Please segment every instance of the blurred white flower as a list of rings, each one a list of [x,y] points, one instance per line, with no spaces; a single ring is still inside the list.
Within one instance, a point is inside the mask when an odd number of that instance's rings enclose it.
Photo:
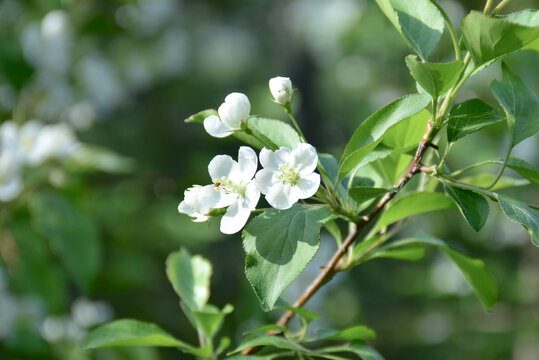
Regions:
[[[269,88],[275,102],[283,106],[287,105],[291,102],[292,98],[293,92],[292,84],[290,78],[286,77],[282,77],[274,77],[269,80]]]
[[[39,165],[46,161],[46,160],[53,159],[61,160],[71,155],[76,151],[80,144],[78,142],[72,130],[69,126],[59,123],[61,124],[47,125],[42,128],[37,136],[31,151],[27,155],[27,160],[30,165]]]
[[[209,173],[216,189],[221,196],[216,208],[229,207],[221,220],[220,231],[226,234],[232,234],[241,230],[246,223],[250,215],[251,211],[255,209],[260,197],[260,192],[256,185],[254,178],[257,168],[258,162],[256,154],[250,147],[243,146],[239,148],[238,157],[238,161],[234,161],[229,155],[219,155],[213,158],[208,167]]]
[[[11,151],[6,151],[2,149],[0,153],[0,202],[6,202],[15,199],[21,192],[23,188],[23,184],[21,174],[20,164],[17,158],[17,154]]]
[[[256,182],[262,194],[266,195],[266,199],[270,205],[275,208],[284,210],[289,208],[300,199],[308,198],[314,195],[319,187],[320,183],[320,175],[314,172],[317,166],[318,158],[315,148],[311,144],[302,143],[292,150],[283,146],[278,151],[273,151],[263,148],[260,153],[260,161],[263,168],[256,175]]]
[[[204,120],[204,127],[211,136],[222,138],[230,135],[233,131],[240,130],[243,122],[246,122],[249,116],[251,106],[249,100],[245,94],[239,93],[231,93],[225,98],[225,102],[219,107],[218,112],[219,116],[214,115],[210,116]]]
[[[208,220],[210,216],[209,214],[213,211],[220,200],[221,196],[217,191],[214,185],[201,186],[199,185],[195,185],[192,187],[187,189],[184,193],[184,200],[178,205],[178,211],[191,217],[192,217],[194,222],[203,222]]]

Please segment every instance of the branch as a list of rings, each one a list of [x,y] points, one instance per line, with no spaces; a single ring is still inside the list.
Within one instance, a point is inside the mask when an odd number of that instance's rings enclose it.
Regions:
[[[385,206],[406,184],[415,175],[420,172],[421,160],[425,152],[429,146],[434,146],[430,142],[433,130],[432,122],[429,120],[427,128],[423,137],[418,146],[416,153],[407,170],[401,177],[394,186],[397,190],[387,193],[381,198],[373,209],[366,215],[361,217],[354,228],[348,235],[341,246],[335,253],[326,266],[323,267],[320,273],[294,303],[292,306],[297,308],[301,307],[328,281],[335,275],[339,261],[353,243],[364,228],[382,211]],[[285,327],[294,315],[293,311],[286,311],[275,324]],[[254,347],[250,347],[242,351],[242,355],[247,355],[252,353],[258,348]],[[279,333],[274,331],[267,334],[275,335]]]

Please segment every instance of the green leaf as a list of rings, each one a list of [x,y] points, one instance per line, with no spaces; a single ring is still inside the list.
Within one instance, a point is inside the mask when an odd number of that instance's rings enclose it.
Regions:
[[[412,55],[406,56],[406,64],[409,69],[411,75],[421,86],[425,90],[435,98],[437,98],[446,93],[449,89],[455,85],[458,80],[463,67],[463,62],[459,60],[447,63],[436,63],[422,62],[418,61],[416,56]]]
[[[425,255],[426,251],[424,246],[421,244],[410,244],[406,242],[402,243],[400,239],[385,246],[381,247],[374,252],[368,259],[383,258],[387,258],[406,261],[411,261],[413,262],[421,260]]]
[[[474,61],[476,67],[502,57],[513,52],[529,48],[539,51],[539,27],[528,27],[501,19],[493,18],[476,11],[473,11],[465,17],[462,23],[462,28],[463,38],[467,48],[470,52]]]
[[[382,144],[394,149],[404,152],[408,151],[417,147],[425,132],[428,122],[431,113],[426,109],[425,109],[391,127],[386,133],[382,141]],[[390,154],[388,153],[383,156],[379,156],[378,159],[384,158]],[[388,149],[379,149],[382,150],[388,151]]]
[[[254,335],[246,339],[235,349],[226,355],[231,355],[239,352],[245,349],[250,347],[265,346],[272,346],[280,349],[284,349],[296,351],[306,351],[306,349],[299,345],[285,338],[280,336],[266,335]]]
[[[220,310],[212,305],[205,305],[203,310],[199,311],[192,311],[191,313],[195,320],[198,326],[204,333],[208,339],[211,339],[220,329],[222,325],[224,317],[232,312],[234,308],[231,304],[227,304],[222,310]]]
[[[535,27],[539,26],[539,10],[530,9],[527,9],[504,15],[499,15],[495,17],[511,22],[519,24],[525,26],[531,27]]]
[[[175,291],[181,299],[191,311],[203,310],[209,298],[210,292],[210,279],[212,271],[211,263],[199,255],[191,256],[187,250],[183,249],[169,255],[166,262],[166,270],[167,276]]]
[[[247,255],[245,273],[263,307],[266,311],[271,309],[284,289],[294,280],[314,256],[319,247],[319,236],[321,227],[332,218],[331,212],[327,207],[319,206],[310,206],[297,204],[287,210],[281,210],[271,209],[254,218],[246,227],[243,232],[243,244]]]
[[[479,174],[461,178],[459,181],[466,184],[481,188],[482,187],[486,187],[493,183],[497,175],[486,173],[482,173],[484,174]],[[506,188],[522,186],[528,185],[531,183],[524,179],[502,176],[497,182],[489,191],[495,191],[500,190]]]
[[[440,11],[428,0],[417,0],[413,2],[405,0],[375,0],[382,10],[401,34],[410,47],[420,55],[422,59],[427,59],[434,49],[441,38],[444,28],[444,20]]]
[[[218,114],[217,110],[213,109],[208,109],[199,112],[195,114],[184,120],[185,123],[200,123],[202,124],[207,117],[214,115],[218,116]]]
[[[256,148],[260,149],[264,146],[273,150],[275,150],[281,147],[287,147],[291,149],[295,148],[301,141],[299,136],[295,129],[291,127],[288,123],[278,120],[259,117],[250,117],[247,123],[248,125],[248,131],[246,132],[242,131],[234,132],[233,135],[240,140]],[[265,143],[256,138],[254,135],[265,140]]]
[[[539,246],[539,211],[525,203],[506,196],[498,195],[497,197],[500,205],[505,215],[511,221],[520,224],[526,228],[530,235],[532,243],[536,246]]]
[[[401,176],[408,168],[414,156],[396,151],[390,155],[371,164],[372,168],[383,178],[387,186],[392,186]]]
[[[177,347],[183,349],[193,349],[193,347],[175,338],[154,324],[142,322],[136,320],[126,319],[121,319],[101,326],[91,332],[88,338],[85,349],[94,349],[115,346],[148,346],[171,347]]]
[[[376,337],[375,331],[366,326],[362,325],[357,325],[340,331],[332,329],[321,329],[317,330],[315,338],[309,339],[310,342],[317,341],[344,341],[370,339],[375,339]]]
[[[450,209],[454,209],[456,208],[451,199],[444,194],[431,192],[418,192],[399,197],[381,216],[376,227],[378,230],[397,221],[410,216],[432,211]]]
[[[414,238],[400,240],[400,244],[426,244],[435,246],[445,253],[457,266],[461,271],[486,309],[489,309],[496,303],[498,295],[498,289],[496,284],[491,276],[486,269],[485,264],[481,260],[468,257],[460,252],[449,247],[444,241],[425,234],[421,234]]]
[[[353,200],[357,202],[357,204],[362,204],[362,203],[382,195],[390,191],[390,190],[383,188],[372,187],[364,186],[357,186],[350,189],[349,193]]]
[[[447,136],[448,142],[453,142],[467,135],[477,131],[483,128],[499,122],[505,118],[498,111],[479,99],[475,98],[456,105],[451,108],[448,119],[447,130]]]
[[[57,253],[68,272],[84,292],[89,292],[94,282],[99,269],[101,252],[101,247],[96,229],[93,223],[81,214],[78,210],[68,199],[54,193],[35,193],[30,201],[30,207],[32,218],[32,223],[36,231],[48,239],[53,249]]]
[[[324,224],[324,228],[334,237],[337,242],[337,243],[341,244],[342,242],[342,234],[338,224],[334,221],[329,221]]]
[[[270,331],[282,333],[288,332],[286,328],[275,324],[268,324],[257,328],[243,333],[243,335],[246,335],[261,332],[266,332]]]
[[[539,186],[539,171],[531,165],[525,161],[519,158],[511,157],[508,162],[507,166],[518,173],[520,175],[534,184]],[[503,160],[499,160],[498,163],[503,164]]]
[[[460,212],[475,231],[479,231],[483,226],[488,218],[489,208],[487,200],[481,195],[473,191],[447,185],[446,184],[445,189],[447,193],[453,200],[458,207]]]
[[[539,100],[530,88],[518,77],[509,70],[510,69],[502,62],[502,81],[494,80],[490,86],[491,92],[504,109],[506,113],[509,126],[512,131],[511,147],[513,147],[525,139],[536,133],[539,129],[539,121],[536,120],[539,116]],[[539,36],[539,31],[536,35]]]
[[[430,103],[430,96],[427,94],[415,94],[400,98],[384,107],[371,116],[360,125],[353,135],[346,147],[340,162],[339,177],[342,178],[359,163],[368,153],[372,151],[383,138],[386,132],[393,126],[405,119],[416,114],[425,108]]]
[[[228,337],[223,337],[221,340],[219,345],[215,352],[216,355],[220,355],[222,353],[230,346],[231,342],[230,338]]]
[[[361,359],[366,360],[384,360],[384,358],[373,348],[365,342],[360,340],[356,340],[347,344],[340,346],[325,348],[318,352],[331,353],[350,352],[358,355]]]

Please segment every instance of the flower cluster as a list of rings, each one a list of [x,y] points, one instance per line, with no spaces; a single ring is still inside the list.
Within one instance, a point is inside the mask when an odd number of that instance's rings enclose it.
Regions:
[[[314,172],[318,163],[318,156],[314,147],[306,143],[302,143],[293,149],[282,147],[275,151],[263,148],[258,157],[252,148],[245,146],[240,147],[237,162],[227,155],[216,155],[209,164],[208,169],[213,184],[204,186],[195,185],[184,191],[184,200],[178,205],[178,211],[189,216],[196,222],[203,222],[214,216],[222,215],[220,230],[226,234],[232,234],[241,230],[247,222],[251,212],[256,209],[261,193],[265,195],[266,200],[272,207],[282,210],[289,208],[301,199],[306,199],[314,195],[320,186],[320,175]],[[226,97],[224,102],[218,109],[218,114],[207,117],[204,121],[204,128],[210,135],[220,138],[228,136],[236,131],[242,131],[248,120],[251,106],[248,97],[241,93],[231,93]],[[290,78],[276,77],[269,80],[269,87],[275,102],[289,109],[293,91]],[[258,158],[262,167],[257,173]]]
[[[209,163],[208,170],[214,185],[199,186],[195,185],[184,192],[184,200],[178,205],[178,211],[192,217],[194,222],[202,222],[208,220],[210,216],[220,214],[215,210],[227,208],[221,220],[220,231],[226,234],[232,234],[242,230],[252,212],[256,207],[262,192],[270,205],[277,209],[283,210],[288,208],[301,199],[309,198],[315,194],[320,184],[320,175],[314,172],[317,166],[318,158],[316,151],[312,145],[303,143],[294,149],[282,147],[278,151],[273,151],[263,148],[260,153],[260,162],[263,168],[257,172],[258,162],[257,156],[254,150],[246,146],[240,147],[237,162],[227,155],[216,155]]]
[[[50,159],[62,160],[74,152],[78,148],[79,144],[71,128],[64,124],[58,124],[46,125],[36,120],[26,122],[20,126],[12,121],[6,121],[0,127],[0,202],[6,202],[15,199],[23,189],[22,172],[25,166],[36,167],[41,165]]]

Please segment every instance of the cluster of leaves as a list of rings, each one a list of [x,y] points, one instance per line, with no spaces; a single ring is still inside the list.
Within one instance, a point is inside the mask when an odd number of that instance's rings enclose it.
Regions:
[[[246,275],[265,311],[275,310],[283,291],[315,256],[320,244],[320,231],[324,227],[334,236],[338,247],[347,252],[330,270],[343,271],[377,258],[417,261],[425,255],[425,245],[437,247],[455,263],[488,310],[497,300],[498,288],[482,261],[467,256],[447,245],[444,241],[422,233],[411,238],[394,240],[394,236],[412,216],[438,210],[458,210],[474,230],[479,231],[487,220],[490,200],[496,203],[509,220],[522,225],[529,231],[532,243],[538,246],[539,212],[536,207],[497,192],[505,187],[539,183],[539,171],[521,159],[511,157],[512,148],[538,131],[539,101],[531,89],[503,63],[501,81],[494,80],[489,88],[499,105],[497,109],[476,98],[453,105],[455,97],[468,78],[511,53],[523,50],[539,51],[539,12],[533,9],[502,16],[492,16],[473,11],[462,22],[462,41],[457,39],[452,26],[442,9],[433,1],[376,0],[380,7],[417,55],[405,58],[410,74],[417,84],[418,93],[400,98],[385,106],[363,122],[352,136],[339,161],[329,154],[320,154],[319,170],[324,183],[311,202],[296,205],[286,210],[269,209],[250,221],[243,231],[243,243],[246,254]],[[199,283],[207,283],[207,276],[193,277],[208,264],[179,252],[169,257],[167,273],[181,299],[188,318],[202,335],[199,349],[174,340],[155,327],[130,321],[110,324],[95,331],[89,341],[89,347],[117,345],[151,345],[174,346],[201,357],[211,358],[217,356],[223,346],[214,351],[211,341],[228,308],[208,310],[205,296],[197,302],[193,295]],[[271,334],[250,336],[230,354],[256,347],[264,347],[253,358],[313,357],[339,359],[338,353],[351,352],[365,359],[381,359],[380,355],[362,341],[373,337],[372,330],[361,326],[340,331],[323,331],[312,339],[305,339],[306,325],[313,317],[307,310],[286,307],[304,319],[305,326],[296,334],[274,324],[253,331]],[[505,120],[510,140],[506,155],[501,159],[483,161],[467,168],[452,171],[445,163],[452,145],[463,137]],[[297,131],[282,121],[251,116],[244,130],[233,133],[238,139],[254,147],[276,149],[283,146],[292,148],[301,141]],[[428,63],[428,58],[440,40],[447,24],[454,42],[456,60],[448,63]],[[487,164],[500,165],[498,175],[483,173],[468,178],[459,175]],[[331,340],[352,341],[345,345],[314,350],[304,343]],[[353,229],[362,224],[361,233],[352,229],[352,238],[342,242],[341,222],[349,223]],[[216,110],[206,110],[189,118],[186,122],[201,122]],[[171,273],[171,263],[177,258],[184,272]],[[524,179],[501,176],[507,166]],[[421,181],[408,186],[410,178],[421,172]],[[428,167],[419,162],[433,159]],[[359,234],[363,240],[351,243]]]

